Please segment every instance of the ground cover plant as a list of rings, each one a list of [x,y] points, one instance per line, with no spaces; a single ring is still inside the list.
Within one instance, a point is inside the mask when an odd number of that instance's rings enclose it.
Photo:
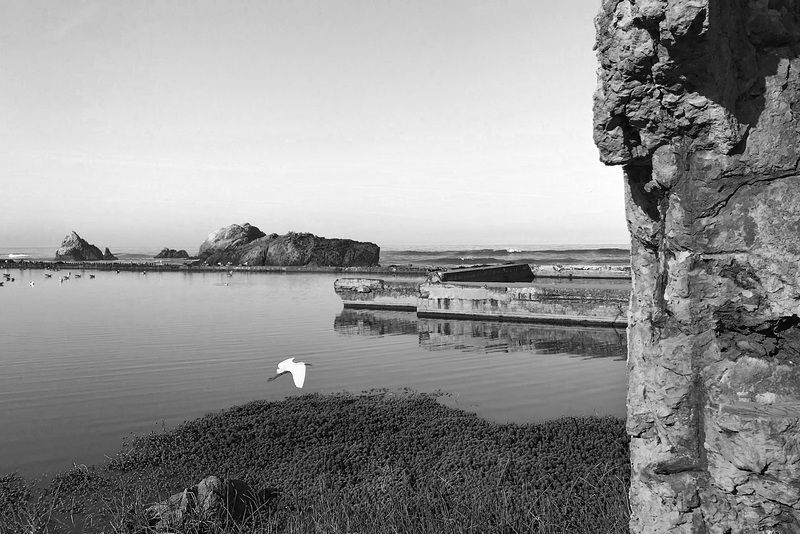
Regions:
[[[495,424],[468,412],[443,406],[434,394],[379,391],[360,394],[304,395],[277,402],[256,401],[128,441],[117,455],[101,466],[78,466],[55,477],[46,488],[35,489],[32,483],[14,475],[0,478],[0,532],[149,532],[145,506],[195,484],[207,475],[244,480],[261,495],[260,506],[241,523],[226,521],[187,521],[180,531],[189,533],[234,532],[277,533],[312,532],[343,533],[402,532],[498,533],[627,532],[628,444],[622,419],[608,417],[564,418],[539,424]]]

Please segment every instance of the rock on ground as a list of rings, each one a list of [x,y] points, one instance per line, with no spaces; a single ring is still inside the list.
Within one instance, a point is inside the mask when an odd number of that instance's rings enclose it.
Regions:
[[[187,488],[163,501],[147,508],[146,512],[151,519],[150,526],[160,531],[179,528],[184,522],[192,520],[231,519],[235,522],[241,522],[249,511],[255,510],[258,500],[256,495],[246,483],[240,480],[230,479],[223,480],[215,476],[209,476],[194,486]]]

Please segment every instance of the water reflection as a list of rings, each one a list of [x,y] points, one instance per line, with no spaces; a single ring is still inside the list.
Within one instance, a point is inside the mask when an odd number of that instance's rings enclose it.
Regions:
[[[519,323],[429,318],[418,318],[414,312],[345,309],[334,319],[334,331],[346,335],[374,336],[397,335],[418,335],[420,347],[430,351],[459,350],[468,352],[491,353],[529,352],[537,354],[565,354],[588,358],[611,358],[625,361],[627,352],[626,335],[623,329],[561,326]]]

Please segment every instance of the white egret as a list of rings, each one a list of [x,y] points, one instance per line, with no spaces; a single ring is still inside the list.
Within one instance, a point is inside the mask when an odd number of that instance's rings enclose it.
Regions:
[[[293,357],[283,361],[278,364],[277,373],[276,375],[268,379],[268,381],[272,381],[276,379],[280,376],[288,372],[292,374],[294,382],[297,388],[302,388],[303,386],[306,374],[306,366],[311,366],[311,364],[307,364],[303,362],[295,362]]]

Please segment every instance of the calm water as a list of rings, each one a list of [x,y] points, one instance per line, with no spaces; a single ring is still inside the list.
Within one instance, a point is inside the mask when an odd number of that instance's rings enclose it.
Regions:
[[[0,473],[16,470],[30,477],[70,467],[73,463],[96,463],[119,450],[123,437],[176,426],[179,422],[256,399],[277,400],[304,392],[327,392],[409,387],[423,391],[443,390],[452,394],[442,402],[476,412],[494,421],[538,421],[563,415],[606,414],[625,416],[625,331],[446,320],[419,319],[412,313],[345,310],[333,290],[334,274],[199,273],[122,273],[89,271],[60,285],[57,273],[49,280],[41,270],[11,270],[16,280],[0,288]],[[279,361],[292,356],[312,364],[303,390],[297,390],[288,376],[268,383]]]

